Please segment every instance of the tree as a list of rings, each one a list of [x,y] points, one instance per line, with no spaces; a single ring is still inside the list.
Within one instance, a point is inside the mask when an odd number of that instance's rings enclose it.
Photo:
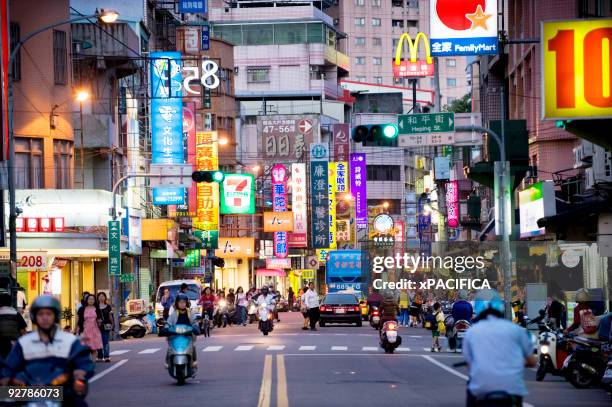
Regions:
[[[451,102],[450,105],[445,105],[444,108],[445,111],[457,113],[466,113],[471,112],[471,94],[467,93],[462,97]]]

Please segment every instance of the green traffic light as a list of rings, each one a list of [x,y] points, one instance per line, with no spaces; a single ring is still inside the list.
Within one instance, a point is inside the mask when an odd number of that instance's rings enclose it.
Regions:
[[[219,183],[223,181],[225,177],[224,173],[221,171],[214,171],[213,174],[213,179],[214,181]]]
[[[399,132],[398,126],[394,124],[386,124],[383,129],[383,133],[385,137],[390,139],[394,138],[398,136]]]

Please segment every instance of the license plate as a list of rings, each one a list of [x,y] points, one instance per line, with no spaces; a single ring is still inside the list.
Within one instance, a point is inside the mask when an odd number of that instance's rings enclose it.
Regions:
[[[607,368],[604,374],[604,378],[607,379],[612,380],[612,368]]]
[[[342,314],[346,313],[346,310],[343,308],[337,308],[339,309],[335,309],[335,313],[338,314]]]
[[[463,338],[465,336],[465,332],[458,332],[457,334],[457,338]]]

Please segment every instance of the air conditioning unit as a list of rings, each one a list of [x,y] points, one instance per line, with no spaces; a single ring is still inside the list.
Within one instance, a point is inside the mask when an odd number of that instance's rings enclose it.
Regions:
[[[591,166],[593,161],[593,143],[585,141],[582,141],[580,145],[573,149],[575,160],[574,164],[574,168],[585,168]]]
[[[586,189],[590,188],[599,183],[605,183],[612,182],[612,155],[610,151],[596,145],[593,146],[592,167],[586,169]]]

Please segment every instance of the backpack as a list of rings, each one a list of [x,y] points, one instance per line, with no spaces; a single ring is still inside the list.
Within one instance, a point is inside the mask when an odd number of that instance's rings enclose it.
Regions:
[[[435,315],[433,313],[429,313],[425,315],[424,322],[424,328],[433,331],[433,330],[437,330],[437,323]]]
[[[597,317],[593,313],[591,309],[588,309],[580,311],[580,319],[582,328],[585,334],[592,334],[596,332],[599,324]]]

